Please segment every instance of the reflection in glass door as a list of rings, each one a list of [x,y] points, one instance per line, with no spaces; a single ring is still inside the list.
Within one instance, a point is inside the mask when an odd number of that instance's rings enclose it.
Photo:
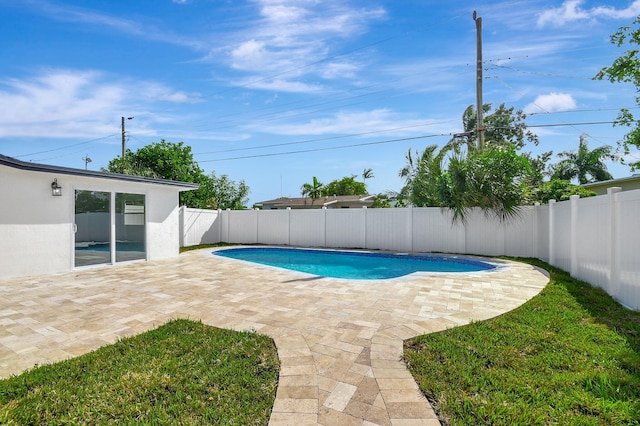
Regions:
[[[93,191],[75,190],[75,267],[99,264],[107,264],[111,262],[110,227],[110,193]]]
[[[115,198],[116,220],[116,262],[142,259],[146,259],[145,234],[145,196],[137,194],[116,193]]]

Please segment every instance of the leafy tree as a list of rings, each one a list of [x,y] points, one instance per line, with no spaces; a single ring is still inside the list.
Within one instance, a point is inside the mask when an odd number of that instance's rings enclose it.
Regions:
[[[165,179],[200,184],[199,189],[192,191],[185,191],[180,193],[179,204],[194,208],[217,208],[223,198],[220,193],[215,191],[220,189],[219,183],[207,176],[194,159],[190,147],[181,142],[177,143],[168,142],[163,139],[158,143],[153,143],[143,147],[134,152],[127,150],[124,158],[118,157],[110,161],[106,169],[110,172]],[[236,189],[237,193],[228,194],[233,200],[234,196],[245,194],[240,198],[240,205],[248,193],[248,187],[241,181],[241,186]],[[229,183],[227,178],[226,186],[230,189]]]
[[[514,145],[517,149],[521,149],[528,143],[538,144],[538,139],[536,135],[527,129],[525,122],[526,116],[522,110],[517,110],[513,107],[507,107],[502,102],[493,113],[487,114],[491,109],[491,104],[483,104],[483,120],[485,145]],[[477,148],[473,137],[477,128],[477,114],[474,106],[470,105],[465,110],[462,117],[462,121],[464,132],[459,134],[453,138],[449,143],[452,147],[466,146],[468,151]]]
[[[606,159],[612,159],[616,158],[611,154],[612,147],[608,146],[603,146],[589,151],[586,135],[580,135],[579,147],[577,151],[565,151],[558,154],[563,160],[553,167],[553,179],[570,180],[576,178],[580,185],[594,181],[600,181],[614,179],[608,171],[604,161]],[[587,176],[591,176],[590,180]]]
[[[596,193],[580,186],[571,184],[569,180],[556,179],[542,183],[540,187],[535,191],[534,202],[538,202],[544,204],[548,203],[552,199],[559,201],[564,201],[569,199],[573,195],[578,195],[582,198],[598,195]]]
[[[301,192],[303,197],[308,197],[312,198],[312,204],[316,199],[321,197],[323,194],[324,185],[313,175],[313,180],[311,184],[307,183],[303,184],[301,188]]]
[[[110,202],[110,194],[101,192],[89,191],[77,191],[75,194],[75,213],[100,212],[109,212]]]
[[[324,186],[322,190],[322,195],[326,196],[341,195],[366,195],[367,193],[366,187],[364,183],[356,181],[356,175],[345,177],[339,180],[335,180]]]
[[[371,207],[374,208],[390,208],[391,206],[391,202],[390,198],[388,194],[381,193],[376,195],[376,200],[375,198],[374,202]]]
[[[636,90],[635,102],[640,107],[640,52],[638,48],[640,45],[640,15],[632,23],[633,27],[629,26],[620,27],[617,32],[612,35],[610,39],[611,43],[619,47],[627,46],[628,50],[614,61],[612,65],[607,67],[602,68],[594,78],[599,80],[606,79],[612,82],[623,82],[635,84]],[[640,120],[636,119],[628,108],[622,108],[615,122],[616,126],[628,126],[631,130],[624,137],[620,143],[626,155],[630,153],[633,147],[640,148]],[[640,160],[628,163],[632,170],[640,170]]]
[[[238,210],[245,209],[248,201],[249,188],[242,179],[238,184],[237,184],[226,175],[216,176],[215,172],[211,172],[210,178],[211,208],[224,210],[229,209]]]
[[[536,188],[542,185],[545,177],[551,174],[548,168],[547,164],[553,154],[553,151],[548,151],[534,157],[531,153],[523,153],[522,156],[528,160],[531,167],[531,173],[527,179],[527,184],[532,188]]]

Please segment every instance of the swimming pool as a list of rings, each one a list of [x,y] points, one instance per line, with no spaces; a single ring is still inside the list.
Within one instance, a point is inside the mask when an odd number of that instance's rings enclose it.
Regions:
[[[213,252],[214,255],[297,271],[319,276],[338,278],[366,280],[395,278],[421,271],[430,272],[475,272],[495,269],[496,265],[471,259],[452,256],[417,255],[307,249],[264,247],[246,247],[217,250]]]

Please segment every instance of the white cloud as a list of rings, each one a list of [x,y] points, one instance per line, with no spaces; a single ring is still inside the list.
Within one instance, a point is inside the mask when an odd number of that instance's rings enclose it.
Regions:
[[[160,84],[152,82],[125,80],[121,78],[112,79],[100,72],[57,69],[44,71],[30,78],[20,79],[8,79],[0,82],[0,109],[4,112],[0,116],[0,138],[5,137],[91,137],[112,134],[117,128],[113,117],[119,117],[123,114],[147,109],[152,102],[196,102],[200,100],[199,96],[172,90]],[[136,93],[136,100],[143,101],[143,106],[135,106],[130,93]]]
[[[623,19],[634,18],[640,14],[640,0],[634,0],[628,7],[620,9],[609,6],[600,6],[587,9],[583,8],[584,0],[565,0],[561,6],[557,8],[553,8],[543,12],[538,16],[537,25],[542,27],[548,24],[555,26],[561,26],[570,22],[582,20],[593,20],[600,17],[615,19]]]
[[[298,81],[283,79],[279,79],[270,79],[252,83],[246,86],[257,89],[280,92],[312,94],[322,92],[323,87],[317,84],[311,84]]]
[[[158,28],[141,20],[129,19],[92,10],[88,8],[56,4],[43,0],[32,1],[34,11],[61,22],[66,22],[88,26],[93,30],[107,30],[110,34],[114,31],[121,33],[148,40],[153,40],[174,45],[184,46],[198,50],[206,50],[206,44],[200,40],[185,37],[181,34],[172,32],[166,28]],[[184,4],[187,0],[177,0]]]
[[[282,88],[287,81],[292,87],[282,89],[291,92],[298,92],[306,86],[314,92],[319,85],[297,82],[304,76],[313,76],[325,79],[354,77],[363,65],[343,58],[331,61],[332,47],[340,39],[346,40],[365,32],[372,21],[383,19],[387,13],[381,8],[359,8],[353,7],[343,0],[328,0],[321,2],[313,0],[253,0],[260,18],[246,23],[245,28],[241,32],[227,36],[234,39],[227,51],[227,59],[230,66],[234,69],[251,73],[255,78],[247,80],[261,80],[260,76],[287,76],[276,81]],[[272,90],[273,84],[259,86]],[[209,57],[217,59],[217,54]]]
[[[320,72],[322,77],[326,79],[345,78],[354,78],[360,68],[357,64],[345,61],[341,62],[330,62],[326,64]]]
[[[304,135],[366,134],[387,131],[389,133],[382,133],[375,136],[383,139],[400,135],[408,135],[417,133],[424,134],[427,128],[429,133],[451,132],[451,122],[438,123],[424,118],[408,118],[388,109],[376,109],[367,111],[341,111],[326,117],[314,119],[304,122],[261,126],[255,129],[262,132],[281,135],[297,136]],[[390,129],[398,129],[390,131]]]
[[[231,64],[233,68],[244,70],[253,70],[260,69],[267,55],[265,48],[265,43],[251,39],[237,46],[231,53],[232,62]]]
[[[531,103],[526,106],[523,110],[526,114],[539,113],[544,113],[570,110],[575,109],[576,103],[571,94],[553,92],[548,94],[540,95]]]

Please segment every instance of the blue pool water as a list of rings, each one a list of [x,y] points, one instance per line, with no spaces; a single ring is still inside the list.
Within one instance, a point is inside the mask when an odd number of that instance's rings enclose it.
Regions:
[[[320,276],[350,279],[383,279],[394,278],[420,271],[437,272],[475,272],[493,269],[496,267],[488,263],[465,258],[425,255],[408,255],[376,253],[279,248],[237,248],[214,251],[214,255],[263,264],[307,273]]]

